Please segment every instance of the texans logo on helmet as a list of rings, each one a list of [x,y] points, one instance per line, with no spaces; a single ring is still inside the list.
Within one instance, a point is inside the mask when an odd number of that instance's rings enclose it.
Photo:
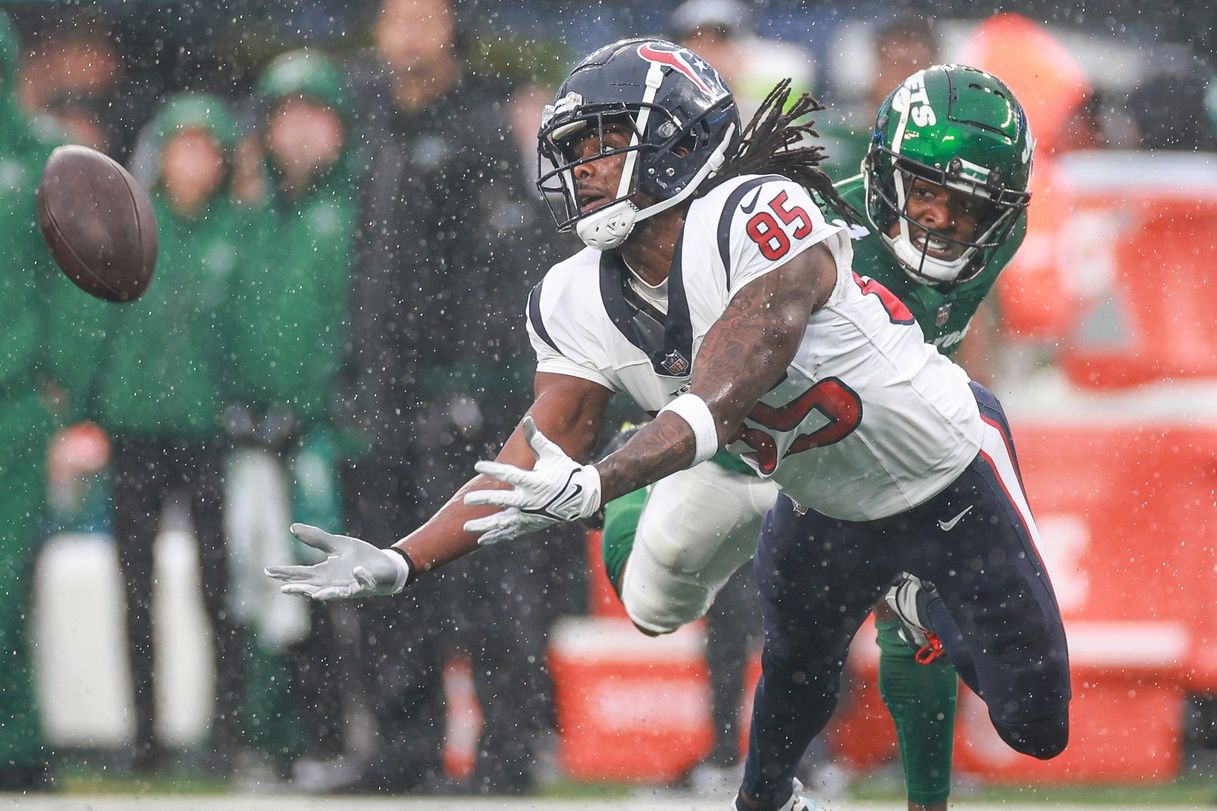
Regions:
[[[668,49],[656,43],[646,43],[639,46],[637,50],[638,55],[646,61],[673,69],[685,76],[707,96],[714,97],[721,95],[725,90],[715,90],[710,87],[686,57],[687,56],[697,59],[696,55],[682,48]]]

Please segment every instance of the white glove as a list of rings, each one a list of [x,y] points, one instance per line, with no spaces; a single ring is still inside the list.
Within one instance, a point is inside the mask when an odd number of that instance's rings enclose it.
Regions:
[[[531,417],[525,417],[523,424],[525,438],[537,459],[532,471],[492,461],[480,461],[474,466],[478,472],[512,485],[511,490],[481,490],[468,493],[463,499],[466,505],[495,505],[506,509],[489,516],[469,521],[463,526],[467,532],[481,533],[478,544],[486,545],[513,538],[557,523],[590,517],[600,508],[601,484],[598,471],[591,465],[580,465],[540,432]]]
[[[268,566],[264,571],[267,576],[284,582],[280,590],[286,594],[299,594],[321,601],[396,594],[402,590],[411,574],[410,565],[404,556],[394,551],[383,549],[353,537],[332,534],[314,526],[296,523],[290,527],[292,533],[303,542],[325,553],[326,560],[313,565]]]

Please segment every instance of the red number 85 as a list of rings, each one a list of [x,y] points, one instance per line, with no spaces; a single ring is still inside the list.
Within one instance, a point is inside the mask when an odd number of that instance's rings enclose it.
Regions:
[[[790,238],[778,223],[778,219],[787,226],[797,222],[801,223],[790,234],[796,239],[803,239],[813,232],[812,220],[804,208],[797,206],[787,210],[788,196],[786,191],[782,191],[768,203],[770,211],[759,211],[746,223],[746,233],[758,246],[763,256],[772,261],[777,260],[786,255],[791,246]]]

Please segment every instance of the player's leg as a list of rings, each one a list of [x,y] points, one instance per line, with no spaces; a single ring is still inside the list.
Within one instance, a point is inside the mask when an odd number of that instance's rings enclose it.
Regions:
[[[733,773],[739,761],[738,717],[748,653],[755,642],[761,625],[751,567],[744,565],[755,549],[763,515],[777,495],[773,484],[710,463],[674,484],[664,483],[647,501],[645,491],[637,491],[610,504],[605,514],[604,547],[606,571],[620,573],[630,558],[627,590],[623,601],[634,620],[663,619],[669,629],[706,614],[706,661],[710,674],[715,742],[710,754],[687,774],[690,787],[697,792],[713,793],[725,779],[732,784],[738,779]],[[722,560],[722,566],[711,561],[700,571],[690,571],[689,560],[703,561],[714,558]],[[666,595],[673,601],[659,618],[654,605]],[[640,551],[631,559],[636,537],[640,538]],[[711,496],[709,507],[694,487]],[[670,525],[664,516],[682,515]],[[615,585],[621,595],[622,578],[618,576]],[[643,532],[637,529],[642,519],[646,516]],[[658,597],[643,599],[649,591]],[[717,552],[706,548],[719,543]],[[688,510],[696,511],[696,518],[690,518]],[[657,625],[643,629],[655,633]],[[679,534],[683,527],[688,537]]]
[[[190,443],[175,449],[177,474],[186,485],[190,502],[192,522],[197,541],[204,606],[213,635],[213,659],[216,670],[216,691],[211,720],[211,750],[208,766],[218,772],[232,769],[240,743],[241,709],[244,680],[243,666],[245,655],[243,639],[239,628],[228,608],[228,562],[223,521],[223,451],[214,444]]]
[[[344,616],[339,634],[342,654],[328,676],[338,681],[342,707],[356,722],[346,726],[345,758],[330,765],[308,764],[295,775],[298,787],[310,793],[345,792],[355,793],[433,791],[443,783],[442,749],[445,724],[442,665],[454,637],[453,596],[445,587],[446,577],[424,578],[393,600],[370,600],[353,603],[354,611]],[[374,452],[341,468],[343,507],[351,534],[361,537],[388,537],[405,526],[416,526],[420,519],[412,481],[417,468],[399,454]],[[360,723],[370,715],[371,729]]]
[[[951,785],[951,769],[957,686],[957,672],[944,657],[924,665],[915,661],[915,650],[899,634],[900,622],[884,602],[879,602],[875,610],[880,651],[879,684],[881,696],[894,722],[901,756],[910,811],[945,811]]]
[[[1056,599],[1036,546],[1038,533],[1016,471],[1008,429],[993,396],[982,390],[977,394],[986,424],[981,455],[949,489],[911,514],[913,542],[907,546],[906,570],[935,583],[936,590],[922,593],[917,601],[921,615],[939,636],[962,677],[986,702],[996,730],[1013,749],[1040,758],[1052,758],[1067,745],[1070,690],[1066,641]]]
[[[777,488],[772,482],[725,469],[710,461],[658,481],[650,490],[627,555],[621,553],[628,540],[627,511],[637,507],[628,503],[617,516],[606,515],[606,559],[624,560],[617,589],[630,618],[640,628],[651,633],[667,633],[703,616],[724,584],[754,553],[761,518],[777,497]]]
[[[0,591],[5,597],[0,603],[0,675],[0,718],[4,719],[0,731],[0,792],[13,792],[47,787],[47,756],[44,744],[35,686],[30,644],[31,602],[34,563],[44,514],[46,474],[44,465],[46,430],[29,430],[29,436],[13,443],[8,449],[6,464],[0,467],[0,486],[5,497],[0,503],[0,526],[5,527],[0,537]]]
[[[827,724],[836,705],[842,671],[849,643],[897,567],[876,550],[866,526],[832,520],[811,511],[799,516],[789,499],[782,497],[766,517],[754,563],[764,623],[765,645],[762,660],[762,678],[756,690],[744,779],[741,789],[741,807],[777,808],[790,797],[796,768],[809,743]]]
[[[746,672],[751,654],[759,642],[761,627],[759,608],[757,604],[755,579],[750,566],[743,566],[729,578],[707,613],[705,653],[712,694],[712,714],[715,730],[715,743],[705,762],[715,767],[734,767],[740,761],[740,706]]]
[[[303,639],[288,648],[286,657],[293,681],[293,691],[304,726],[311,732],[305,758],[325,760],[343,753],[346,720],[340,679],[335,679],[332,674],[348,665],[341,660],[345,653],[339,640],[338,624],[333,617],[337,607],[330,604],[309,601]],[[291,520],[322,527],[343,526],[345,522],[339,478],[340,458],[336,437],[324,428],[305,434],[302,444],[290,459],[290,483],[284,480],[285,496],[289,496]],[[324,668],[316,667],[317,662],[327,663]],[[284,503],[280,509],[288,510],[289,505]],[[283,523],[276,528],[281,532]]]
[[[641,488],[611,501],[604,506],[604,519],[601,535],[601,547],[602,561],[608,578],[617,596],[621,597],[621,576],[627,561],[634,547],[638,524],[646,504],[649,488]]]
[[[481,794],[521,794],[532,790],[535,784],[534,762],[547,718],[546,705],[553,691],[545,665],[545,619],[535,604],[542,587],[539,566],[521,565],[523,556],[536,554],[536,550],[522,550],[512,544],[493,545],[454,564],[454,585],[462,597],[458,611],[460,623],[457,642],[471,658],[473,683],[483,718],[471,788]]]
[[[445,782],[443,760],[446,708],[443,687],[443,666],[456,634],[451,607],[460,590],[446,578],[423,578],[397,600],[365,601],[360,607],[361,643],[371,706],[376,722],[376,736],[366,767],[350,789],[362,793],[432,791]]]
[[[132,768],[140,772],[157,768],[163,755],[156,732],[156,708],[153,684],[155,659],[152,634],[153,548],[165,492],[169,485],[164,448],[161,443],[119,434],[114,437],[112,505],[112,523],[125,594],[126,631],[135,725]]]
[[[367,696],[377,727],[366,768],[351,789],[364,792],[432,790],[443,783],[443,749],[446,712],[442,678],[444,661],[455,637],[456,620],[452,607],[460,592],[446,577],[422,578],[392,600],[366,600],[358,605],[360,632],[357,657],[363,665]],[[352,475],[350,521],[360,537],[390,537],[403,526],[418,526],[422,510],[415,481],[420,471],[398,453],[374,451],[355,466]]]

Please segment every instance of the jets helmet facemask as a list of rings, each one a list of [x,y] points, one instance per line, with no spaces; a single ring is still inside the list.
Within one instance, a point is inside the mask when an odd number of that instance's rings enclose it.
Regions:
[[[683,202],[722,167],[726,151],[740,130],[739,114],[734,98],[719,74],[692,51],[658,39],[627,39],[603,47],[580,61],[558,89],[554,104],[545,106],[539,133],[538,188],[542,191],[560,231],[574,229],[585,244],[602,251],[620,247],[637,223]],[[613,200],[581,214],[574,169],[585,163],[617,154],[625,154],[621,178]],[[580,159],[571,153],[574,145],[593,131],[602,141],[607,126],[623,123],[631,134],[629,144]],[[640,191],[653,201],[641,209],[630,198]]]
[[[886,246],[907,273],[922,283],[947,286],[967,281],[979,273],[992,253],[1004,242],[1028,204],[1034,142],[1023,109],[1005,83],[984,71],[961,65],[937,65],[910,75],[881,105],[875,123],[871,145],[863,166],[868,217]],[[908,214],[907,193],[917,178],[970,197],[978,212],[976,226],[969,240],[917,223]],[[935,257],[932,252],[955,257]],[[896,224],[895,236],[888,234]]]

